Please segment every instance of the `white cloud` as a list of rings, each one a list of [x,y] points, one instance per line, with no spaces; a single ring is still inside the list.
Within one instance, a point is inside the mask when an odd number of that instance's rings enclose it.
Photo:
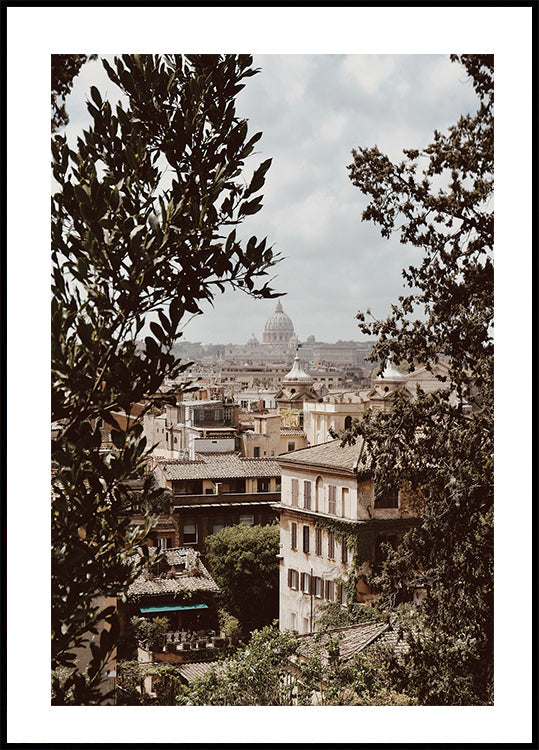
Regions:
[[[391,55],[348,55],[343,64],[343,70],[344,74],[352,79],[356,85],[358,85],[362,91],[368,94],[372,94],[379,91],[381,86],[387,81],[395,70],[396,62],[395,57]]]

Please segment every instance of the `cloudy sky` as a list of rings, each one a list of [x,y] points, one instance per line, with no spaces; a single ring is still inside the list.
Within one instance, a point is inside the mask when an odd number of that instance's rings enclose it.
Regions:
[[[323,342],[364,338],[357,327],[356,311],[369,309],[378,317],[385,316],[402,290],[401,269],[419,259],[416,249],[402,246],[397,239],[384,240],[373,225],[360,221],[365,199],[347,176],[353,147],[376,145],[393,159],[400,159],[403,148],[427,146],[435,129],[444,130],[463,113],[475,111],[476,97],[461,65],[449,61],[449,55],[403,55],[275,54],[254,56],[254,63],[261,71],[249,80],[238,98],[238,113],[249,120],[250,131],[264,133],[255,153],[246,164],[249,172],[270,156],[273,160],[265,185],[263,210],[244,221],[242,235],[265,237],[284,258],[276,268],[275,290],[287,293],[282,302],[301,341],[311,334]],[[253,332],[260,339],[265,321],[276,305],[272,300],[254,300],[244,293],[229,291],[215,299],[214,308],[208,305],[203,315],[188,322],[183,339],[208,343],[245,343]],[[91,122],[84,104],[93,83],[115,103],[118,93],[98,61],[88,63],[77,80],[67,106],[72,119],[67,131],[70,138]]]

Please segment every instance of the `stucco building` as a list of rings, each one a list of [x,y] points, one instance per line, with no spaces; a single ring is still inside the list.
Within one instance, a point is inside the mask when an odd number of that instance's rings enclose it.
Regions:
[[[343,448],[339,439],[327,443],[282,455],[278,459],[281,469],[280,536],[280,606],[279,619],[281,629],[293,628],[302,633],[313,632],[320,615],[320,607],[330,601],[338,601],[344,608],[352,595],[353,600],[368,603],[373,593],[367,582],[368,575],[382,562],[381,542],[387,541],[395,544],[405,531],[417,522],[413,499],[403,491],[385,493],[381,499],[374,500],[374,484],[362,441]],[[357,579],[354,590],[350,594],[348,584],[352,572]],[[361,551],[354,561],[352,549]]]

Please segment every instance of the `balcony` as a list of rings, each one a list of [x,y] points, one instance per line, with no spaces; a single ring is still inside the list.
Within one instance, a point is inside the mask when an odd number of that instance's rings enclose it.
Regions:
[[[175,494],[172,498],[171,503],[173,507],[194,507],[199,508],[207,506],[222,507],[248,505],[271,504],[280,502],[281,495],[280,490],[276,492],[240,493],[231,493],[213,494],[209,495],[203,494],[190,495],[184,494]]]

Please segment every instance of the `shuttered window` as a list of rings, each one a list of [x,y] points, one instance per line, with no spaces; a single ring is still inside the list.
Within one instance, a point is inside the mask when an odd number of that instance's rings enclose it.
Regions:
[[[301,591],[306,594],[310,594],[310,586],[311,584],[310,579],[310,575],[307,573],[302,573],[301,576]]]
[[[303,526],[303,552],[305,553],[309,553],[310,541],[310,527],[308,526]]]
[[[315,553],[318,557],[322,555],[322,529],[320,528],[316,528],[315,533]]]
[[[311,482],[309,481],[305,481],[304,484],[304,508],[310,510],[311,508]]]
[[[297,547],[297,524],[295,523],[291,523],[291,549],[296,551]]]
[[[328,513],[336,516],[336,487],[332,485],[328,485]]]
[[[292,479],[292,484],[291,482],[292,490],[292,506],[293,506],[297,507],[298,505],[299,483],[297,479]]]
[[[344,537],[341,537],[341,562],[344,563],[348,563],[348,550],[346,537],[342,536]]]
[[[319,577],[313,577],[312,582],[312,592],[316,598],[322,598],[323,594],[322,583],[322,579]]]
[[[335,600],[334,599],[334,582],[329,580],[325,582],[325,596],[326,600],[331,601]]]
[[[297,571],[293,569],[289,569],[288,572],[288,584],[289,588],[296,590],[298,589],[298,571]]]
[[[335,558],[335,536],[333,531],[329,531],[328,534],[328,558],[333,559]]]

